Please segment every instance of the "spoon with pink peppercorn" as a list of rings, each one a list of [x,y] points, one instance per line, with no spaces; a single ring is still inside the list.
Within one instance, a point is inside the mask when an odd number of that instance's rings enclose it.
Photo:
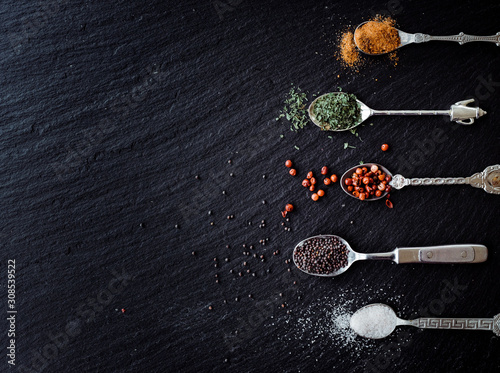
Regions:
[[[349,169],[341,176],[341,185],[343,190],[352,197],[362,200],[373,201],[385,198],[392,189],[401,189],[406,186],[427,186],[450,185],[459,185],[468,184],[474,187],[483,189],[490,194],[500,194],[500,164],[489,166],[482,171],[468,177],[424,178],[406,178],[399,174],[393,175],[388,169],[381,165],[374,163],[366,163]]]

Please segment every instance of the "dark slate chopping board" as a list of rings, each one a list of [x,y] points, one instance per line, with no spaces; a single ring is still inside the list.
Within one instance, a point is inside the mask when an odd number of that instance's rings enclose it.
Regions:
[[[371,343],[336,333],[333,318],[373,302],[387,302],[403,319],[421,316],[490,317],[500,312],[498,236],[500,198],[469,186],[409,188],[393,194],[394,210],[389,210],[381,203],[360,203],[342,193],[338,185],[329,186],[322,201],[314,204],[299,183],[306,171],[326,165],[338,174],[361,161],[380,162],[393,171],[412,177],[468,176],[500,161],[499,141],[500,49],[492,44],[429,43],[402,48],[397,66],[384,58],[373,59],[356,74],[342,68],[334,55],[338,32],[379,12],[392,15],[404,31],[443,35],[462,32],[489,36],[499,31],[500,6],[493,2],[314,2],[190,1],[175,5],[164,2],[97,2],[63,0],[40,3],[8,1],[1,4],[1,145],[2,230],[2,303],[7,311],[7,260],[16,259],[16,367],[2,361],[1,371],[38,372],[158,372],[225,371],[244,372],[365,371],[384,372],[499,371],[499,338],[488,332],[400,330],[387,339]],[[297,133],[289,131],[287,123],[274,121],[292,82],[311,94],[344,88],[372,107],[382,109],[446,109],[454,102],[472,97],[488,114],[471,127],[458,127],[439,117],[375,117],[358,135],[322,133],[311,125]],[[385,262],[359,263],[338,279],[308,278],[286,262],[296,242],[319,233],[338,233],[360,252],[389,251],[395,247],[480,242],[491,250],[488,262],[476,265],[395,265]],[[296,206],[284,231],[280,212],[289,201]],[[283,164],[292,158],[301,177],[291,178]],[[442,128],[439,140],[433,139],[432,129]],[[379,151],[382,143],[390,144],[390,152]],[[344,150],[344,142],[356,147]]]

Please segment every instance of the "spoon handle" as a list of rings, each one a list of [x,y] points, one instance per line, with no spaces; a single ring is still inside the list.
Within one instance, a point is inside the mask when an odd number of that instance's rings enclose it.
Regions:
[[[431,263],[441,264],[448,263],[478,263],[486,261],[488,254],[488,250],[484,245],[474,244],[456,244],[452,245],[447,245],[420,247],[398,248],[394,250],[395,256],[394,261],[399,264],[406,263]]]
[[[465,43],[472,42],[482,41],[483,42],[491,42],[496,43],[497,46],[500,46],[500,32],[490,36],[482,36],[468,35],[461,32],[457,35],[443,36],[434,36],[426,34],[418,33],[414,34],[415,38],[415,43],[421,43],[431,41],[452,41],[457,42],[461,45]]]
[[[398,190],[403,188],[406,186],[426,186],[449,185],[460,185],[467,184],[473,187],[485,190],[487,193],[494,194],[500,194],[500,165],[491,165],[481,172],[476,173],[470,177],[462,178],[464,177],[446,178],[406,178],[399,174],[394,175],[390,184],[394,188]]]
[[[443,115],[448,116],[452,115],[450,110],[374,110],[372,109],[370,114],[373,115],[414,115],[418,116],[425,115]]]
[[[444,329],[467,330],[492,330],[495,334],[500,336],[500,314],[492,318],[436,318],[434,317],[420,318],[410,321],[412,326],[425,329]]]
[[[457,185],[470,184],[470,178],[457,177],[437,178],[406,178],[399,174],[394,175],[390,185],[396,189],[401,189],[406,186],[426,186],[449,185]]]

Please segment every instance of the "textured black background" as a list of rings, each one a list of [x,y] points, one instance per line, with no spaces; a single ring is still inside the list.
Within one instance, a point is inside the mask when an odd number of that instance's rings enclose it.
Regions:
[[[403,48],[397,67],[385,58],[374,59],[356,74],[342,68],[334,56],[337,35],[346,25],[360,23],[379,11],[394,15],[402,30],[440,35],[466,33],[488,36],[500,31],[497,1],[286,2],[270,1],[95,2],[68,0],[37,2],[5,0],[0,6],[0,113],[1,123],[0,152],[2,304],[6,311],[6,261],[17,260],[17,367],[10,368],[5,358],[0,359],[0,371],[91,372],[117,372],[232,371],[236,372],[373,371],[402,372],[425,371],[499,371],[500,339],[489,332],[432,331],[410,330],[405,344],[396,349],[398,334],[356,351],[326,337],[309,344],[307,330],[295,341],[295,322],[307,307],[326,298],[335,303],[340,294],[352,301],[353,310],[373,301],[390,303],[403,318],[427,314],[438,316],[490,317],[500,312],[498,225],[500,198],[467,186],[408,188],[393,194],[394,210],[388,210],[383,203],[361,203],[342,193],[338,185],[328,187],[324,199],[314,204],[299,183],[307,171],[327,165],[338,174],[362,160],[382,163],[394,172],[413,177],[468,176],[500,161],[499,145],[500,48],[488,43],[430,43]],[[440,117],[377,117],[359,131],[362,141],[349,134],[324,134],[311,125],[299,133],[290,132],[286,123],[274,121],[292,82],[310,93],[334,91],[339,85],[377,109],[446,109],[453,103],[473,96],[488,115],[469,127],[456,127]],[[347,239],[355,249],[366,252],[391,250],[395,247],[475,242],[487,245],[491,254],[487,263],[475,265],[395,265],[385,262],[358,263],[338,279],[309,278],[285,262],[297,241],[318,233],[335,233]],[[114,270],[132,276],[111,299],[106,291]],[[283,230],[280,212],[288,201],[295,205],[287,233]],[[243,244],[256,246],[250,251],[266,255],[266,262],[242,255]],[[283,162],[290,157],[297,166],[299,177],[289,176]],[[55,351],[51,339],[67,329],[75,336],[61,339]],[[256,276],[237,276],[245,259]],[[431,131],[441,127],[445,142],[432,142]],[[392,149],[383,154],[380,144],[389,143]],[[6,332],[2,332],[2,350],[6,345]],[[357,148],[343,150],[345,141]],[[258,242],[269,237],[266,247]]]

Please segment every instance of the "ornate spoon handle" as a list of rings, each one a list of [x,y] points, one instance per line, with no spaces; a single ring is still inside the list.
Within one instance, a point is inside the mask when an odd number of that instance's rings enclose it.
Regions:
[[[431,317],[427,318],[420,318],[410,321],[410,325],[420,328],[429,329],[447,329],[470,330],[492,330],[496,335],[500,336],[500,313],[493,318],[435,318]]]
[[[497,46],[500,46],[500,32],[490,36],[483,36],[467,35],[462,32],[457,35],[443,36],[434,36],[426,34],[418,33],[414,34],[415,38],[415,43],[419,43],[431,41],[452,41],[457,42],[461,45],[465,43],[472,42],[482,41],[483,42],[491,42],[496,43]]]
[[[493,194],[500,194],[500,165],[493,165],[488,167],[483,171],[475,174],[469,177],[464,178],[460,177],[448,178],[406,178],[399,174],[394,175],[390,184],[392,187],[399,190],[407,186],[457,185],[469,184],[474,187],[483,189],[487,192]]]

